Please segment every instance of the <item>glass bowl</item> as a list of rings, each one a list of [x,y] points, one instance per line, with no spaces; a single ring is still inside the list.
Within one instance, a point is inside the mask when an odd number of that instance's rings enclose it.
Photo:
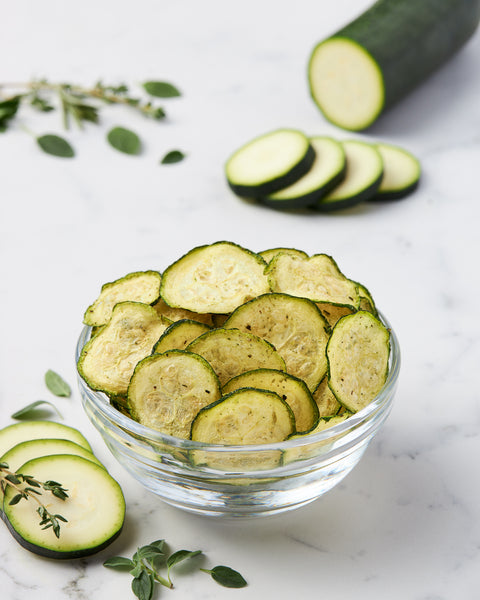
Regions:
[[[384,423],[391,409],[400,369],[400,352],[397,337],[383,315],[382,320],[391,332],[390,368],[386,383],[376,398],[364,409],[338,424],[318,433],[273,444],[238,446],[211,445],[173,437],[139,424],[112,407],[107,396],[102,393],[91,390],[79,375],[78,382],[84,409],[115,458],[143,486],[160,497],[165,502],[193,513],[221,517],[252,517],[279,513],[300,507],[318,498],[339,483],[359,461],[367,447]],[[76,361],[90,336],[90,328],[86,327],[81,331],[76,350]]]

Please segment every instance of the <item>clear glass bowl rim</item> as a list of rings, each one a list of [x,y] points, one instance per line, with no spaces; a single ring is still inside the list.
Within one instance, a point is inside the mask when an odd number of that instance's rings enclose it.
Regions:
[[[335,436],[341,438],[360,425],[372,420],[379,413],[386,411],[392,403],[395,389],[399,375],[401,360],[399,342],[395,333],[388,320],[379,312],[379,318],[388,329],[390,333],[390,366],[387,379],[382,389],[376,397],[368,406],[354,414],[344,421],[318,433],[301,436],[270,444],[246,445],[224,445],[210,444],[183,439],[168,435],[141,424],[126,416],[113,407],[105,394],[91,389],[77,371],[78,385],[84,395],[110,424],[117,427],[125,433],[143,441],[189,451],[196,450],[210,450],[216,453],[228,452],[249,453],[277,450],[285,450],[307,446],[321,442]],[[83,348],[89,338],[91,327],[84,326],[77,342],[75,354],[76,365]]]

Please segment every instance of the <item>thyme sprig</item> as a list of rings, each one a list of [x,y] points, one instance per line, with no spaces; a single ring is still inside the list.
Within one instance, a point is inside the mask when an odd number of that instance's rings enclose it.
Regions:
[[[34,499],[38,504],[37,512],[40,518],[40,525],[42,529],[52,528],[56,537],[60,538],[60,522],[67,522],[66,518],[59,514],[54,514],[50,512],[38,497],[42,495],[41,489],[49,492],[54,496],[62,500],[68,498],[67,490],[58,482],[51,480],[42,482],[29,475],[24,474],[11,471],[8,464],[4,462],[0,462],[0,487],[3,493],[9,486],[17,492],[9,502],[9,505],[14,505],[19,503],[22,499],[27,500]]]

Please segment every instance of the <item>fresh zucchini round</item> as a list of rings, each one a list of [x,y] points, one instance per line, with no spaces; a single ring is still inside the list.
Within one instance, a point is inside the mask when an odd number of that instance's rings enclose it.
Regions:
[[[292,184],[274,193],[259,199],[262,203],[274,208],[299,208],[308,206],[317,201],[338,185],[342,180],[345,174],[346,166],[345,153],[341,144],[332,138],[321,136],[310,138],[310,142],[315,152],[315,159],[309,171],[302,177]]]
[[[380,153],[373,145],[355,140],[349,140],[342,142],[345,151],[347,164],[346,173],[343,181],[327,195],[311,206],[315,209],[321,211],[329,211],[347,208],[353,206],[370,198],[376,193],[381,183],[383,175],[383,162]]]
[[[227,182],[234,193],[240,196],[250,198],[261,198],[293,183],[308,172],[315,159],[315,153],[307,137],[301,131],[290,129],[279,129],[256,138],[238,149],[228,160],[225,167]]]
[[[373,6],[335,34],[315,47],[310,57],[308,68],[309,87],[313,99],[328,120],[340,127],[351,130],[362,130],[369,126],[385,111],[421,83],[435,70],[454,54],[471,36],[477,28],[480,18],[480,2],[476,0],[397,0],[378,0]]]
[[[420,178],[421,170],[419,161],[409,152],[402,148],[384,143],[377,143],[376,147],[382,157],[384,168],[383,178],[375,195],[370,198],[370,200],[393,200],[403,198],[411,193],[417,188]]]
[[[14,538],[27,550],[49,558],[62,559],[71,559],[84,557],[100,551],[113,542],[120,533],[124,522],[125,512],[125,501],[120,486],[108,473],[104,468],[87,459],[72,455],[56,455],[36,458],[20,466],[19,471],[41,481],[53,480],[59,482],[67,490],[68,498],[64,500],[59,499],[45,491],[39,497],[44,503],[48,503],[48,510],[53,514],[60,514],[68,521],[62,524],[58,539],[51,528],[43,529],[39,524],[40,519],[37,510],[38,504],[32,500],[22,500],[16,504],[9,504],[16,492],[11,486],[7,487],[4,500],[5,521]]]

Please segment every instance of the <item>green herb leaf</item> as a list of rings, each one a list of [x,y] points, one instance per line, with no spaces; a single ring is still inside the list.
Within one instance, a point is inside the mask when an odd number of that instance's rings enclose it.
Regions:
[[[131,584],[132,590],[136,597],[140,600],[151,600],[153,593],[154,583],[153,576],[145,570],[142,570],[139,575],[134,578]]]
[[[215,581],[221,585],[225,587],[234,588],[240,588],[244,587],[248,584],[241,574],[227,566],[219,565],[210,570],[204,569],[199,569],[202,571],[210,574]]]
[[[23,419],[35,419],[35,417],[42,417],[42,411],[37,410],[39,406],[46,405],[50,406],[58,415],[61,418],[63,418],[61,414],[55,406],[50,402],[43,400],[38,400],[26,406],[12,414],[11,418],[20,420]]]
[[[111,146],[121,152],[132,155],[138,155],[141,151],[141,143],[139,137],[134,132],[122,127],[115,127],[109,131],[107,135],[107,139]]]
[[[71,389],[69,385],[64,381],[62,377],[52,370],[48,370],[45,375],[45,382],[48,389],[55,395],[59,397],[70,397],[71,393]]]
[[[47,134],[36,138],[38,144],[45,153],[55,156],[65,158],[70,158],[75,155],[74,151],[70,144],[64,139],[56,135],[51,134]]]
[[[134,563],[131,559],[119,556],[115,556],[106,560],[103,564],[103,566],[116,570],[123,571],[130,571],[134,567]]]
[[[169,571],[173,566],[185,560],[201,554],[202,552],[201,550],[193,551],[183,550],[179,550],[168,557],[167,562],[167,567]]]
[[[8,125],[8,121],[12,119],[16,114],[20,105],[21,96],[16,96],[0,102],[0,132],[6,131]]]
[[[48,103],[49,102],[42,97],[37,94],[34,94],[30,102],[31,106],[42,112],[49,112],[55,110],[54,106]]]
[[[144,89],[149,95],[162,98],[177,97],[181,95],[180,91],[173,85],[167,82],[161,81],[148,81],[143,84]]]
[[[9,505],[11,505],[12,506],[17,504],[21,499],[25,497],[25,496],[20,493],[18,494],[17,494],[10,500]]]
[[[179,150],[172,150],[165,154],[161,160],[161,164],[172,164],[177,163],[181,161],[185,158],[185,155]]]

